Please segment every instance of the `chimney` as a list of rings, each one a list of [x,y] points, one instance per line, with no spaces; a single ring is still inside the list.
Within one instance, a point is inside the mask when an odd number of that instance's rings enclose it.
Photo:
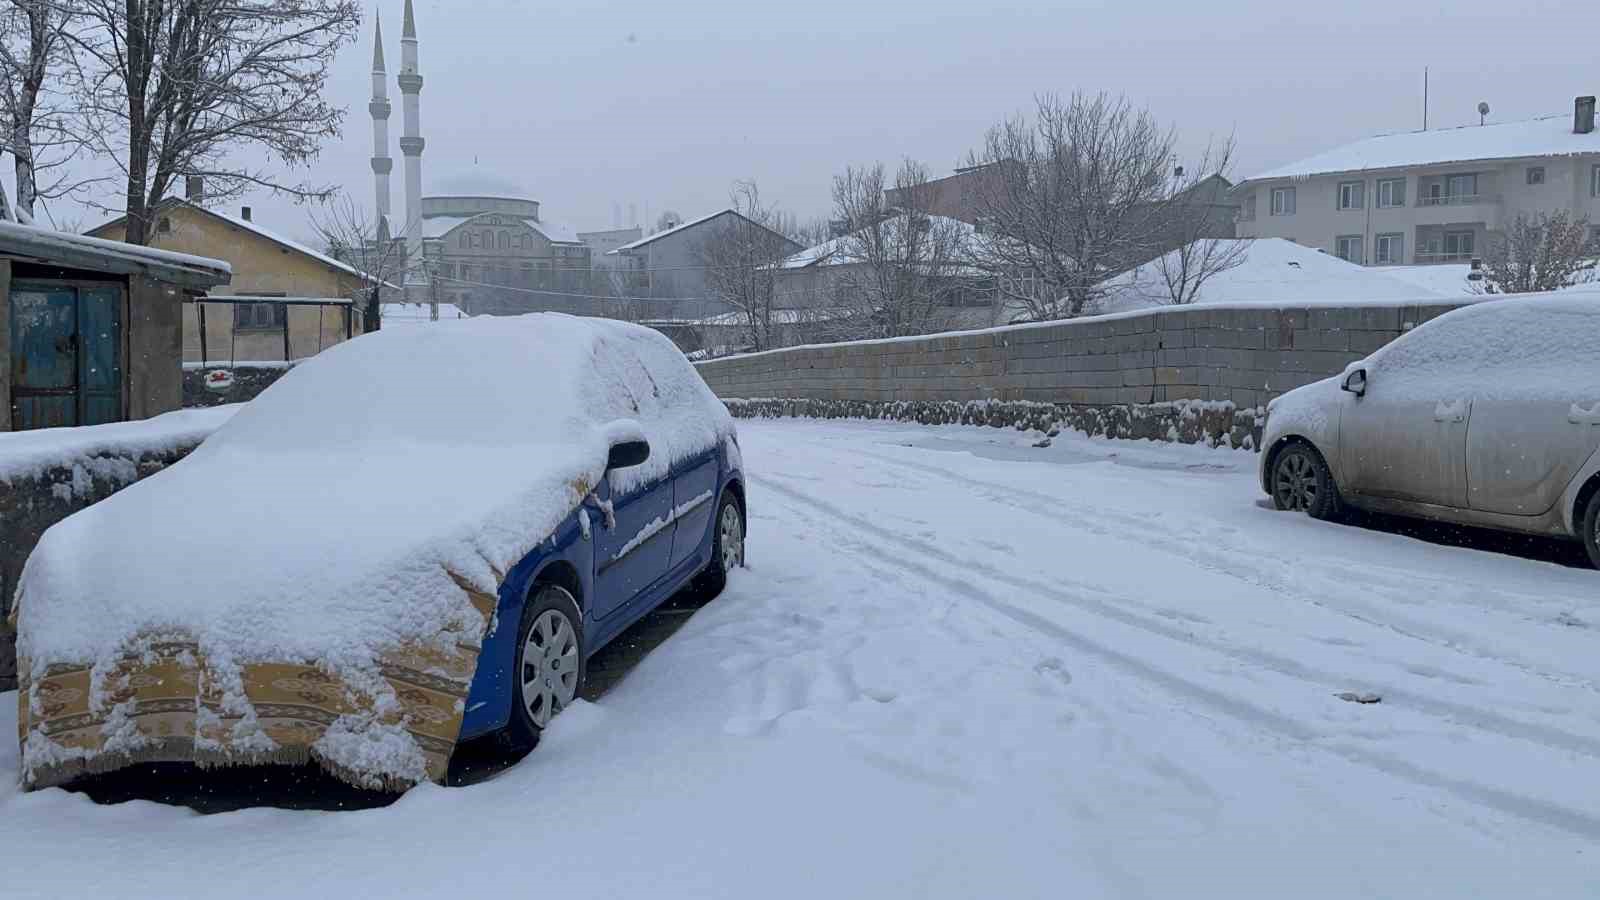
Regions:
[[[203,201],[204,195],[203,178],[200,176],[191,175],[186,177],[186,200],[197,204]]]
[[[1588,134],[1593,132],[1595,126],[1596,104],[1596,96],[1580,96],[1575,99],[1574,134]]]
[[[244,221],[248,222],[252,220],[252,209],[248,206],[243,206],[241,209],[241,217]]]

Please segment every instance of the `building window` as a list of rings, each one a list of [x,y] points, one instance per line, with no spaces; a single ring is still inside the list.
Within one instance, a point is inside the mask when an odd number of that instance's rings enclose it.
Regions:
[[[1457,261],[1470,259],[1474,251],[1474,233],[1470,231],[1445,231],[1443,237],[1443,257],[1445,261]]]
[[[235,329],[243,331],[250,330],[274,330],[283,328],[287,317],[287,307],[280,303],[238,303],[234,305],[235,313]]]
[[[1526,171],[1526,184],[1531,186],[1544,184],[1546,175],[1544,166],[1529,167]]]
[[[1478,194],[1478,178],[1476,174],[1466,174],[1462,175],[1452,175],[1448,177],[1446,188],[1446,196],[1455,199],[1476,198]]]
[[[1341,259],[1356,264],[1363,264],[1363,238],[1359,235],[1352,236],[1340,236],[1336,238],[1336,255]]]
[[[1385,233],[1375,235],[1374,260],[1377,265],[1399,265],[1404,263],[1404,239],[1401,233]]]
[[[1271,195],[1271,215],[1278,216],[1294,215],[1296,206],[1296,189],[1292,187],[1274,188]]]
[[[1364,202],[1364,182],[1356,181],[1340,183],[1338,187],[1338,210],[1357,210],[1363,208]]]
[[[466,249],[470,247],[470,232],[462,232],[459,236],[459,248]]]
[[[1393,178],[1380,180],[1377,183],[1378,208],[1391,208],[1404,207],[1406,203],[1406,178]]]
[[[1244,221],[1254,221],[1256,217],[1256,194],[1253,192],[1246,197],[1241,209],[1241,219]]]
[[[1591,179],[1590,190],[1591,196],[1600,197],[1600,165],[1594,165],[1591,171]]]
[[[170,218],[166,217],[162,217],[158,220],[157,227],[157,232],[161,234],[170,234],[172,231],[172,224]]]

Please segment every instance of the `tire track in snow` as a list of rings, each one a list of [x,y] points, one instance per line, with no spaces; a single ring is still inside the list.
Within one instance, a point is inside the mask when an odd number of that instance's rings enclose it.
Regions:
[[[1121,534],[1093,520],[1098,517],[1139,530],[1141,545],[1163,551],[1202,569],[1297,601],[1308,603],[1332,614],[1472,659],[1502,665],[1566,688],[1577,687],[1600,695],[1600,684],[1576,673],[1540,668],[1536,664],[1480,646],[1469,633],[1429,631],[1433,627],[1409,621],[1401,625],[1383,618],[1370,606],[1339,599],[1328,594],[1300,588],[1272,576],[1257,567],[1243,564],[1244,571],[1215,562],[1190,549],[1193,544],[1177,531],[1151,518],[1141,518],[1101,506],[1084,506],[1077,500],[1070,501],[1091,512],[1081,515],[1062,508],[1066,500],[996,482],[973,478],[937,466],[919,463],[861,449],[858,454],[908,470],[932,475],[973,490],[980,496],[1011,503],[1031,513],[1101,536],[1119,538]],[[1216,549],[1237,557],[1244,557],[1249,550],[1235,545]],[[1394,591],[1391,585],[1379,584],[1386,592]],[[1404,660],[1391,660],[1403,666]]]
[[[1431,771],[1386,754],[1324,737],[1309,725],[1220,690],[1194,682],[1076,632],[1037,613],[1006,602],[973,582],[877,553],[875,549],[836,532],[830,536],[856,551],[854,555],[870,554],[874,558],[980,604],[1017,623],[1182,696],[1194,699],[1232,718],[1266,727],[1282,737],[1405,780],[1453,793],[1465,800],[1594,840],[1600,840],[1600,816],[1523,795]],[[1109,613],[1104,617],[1159,636],[1239,660],[1239,652],[1084,598],[1076,598],[1044,585],[961,559],[923,541],[905,537],[765,476],[747,475],[750,480],[774,493],[935,563],[982,572],[984,576],[1052,600],[1063,601],[1092,614]],[[1600,742],[1551,729],[1503,720],[1512,729],[1506,736],[1527,741],[1535,733],[1552,740],[1543,742],[1547,749],[1566,749],[1600,757]],[[1263,663],[1264,667],[1295,678],[1295,668],[1308,675],[1300,680],[1322,681],[1321,675],[1285,659],[1289,672]],[[1261,653],[1268,660],[1281,659]]]

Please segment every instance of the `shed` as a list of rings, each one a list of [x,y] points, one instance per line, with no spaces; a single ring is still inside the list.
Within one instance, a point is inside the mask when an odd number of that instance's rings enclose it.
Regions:
[[[0,431],[86,425],[146,418],[182,407],[182,300],[231,281],[231,269],[226,262],[8,222],[0,222],[0,363],[0,396],[7,399],[8,414],[0,419]]]

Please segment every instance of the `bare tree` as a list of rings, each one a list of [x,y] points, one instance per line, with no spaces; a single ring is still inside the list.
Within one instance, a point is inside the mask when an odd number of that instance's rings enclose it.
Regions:
[[[5,0],[0,5],[0,111],[5,119],[0,148],[14,156],[17,217],[32,220],[37,200],[66,196],[100,179],[75,180],[64,168],[83,146],[85,130],[79,104],[72,95],[75,82],[74,35],[82,24],[73,0]],[[8,216],[3,190],[0,186],[0,215]]]
[[[1573,217],[1565,209],[1552,213],[1539,213],[1531,218],[1522,213],[1490,242],[1489,250],[1483,260],[1483,281],[1473,282],[1482,293],[1519,293],[1556,290],[1595,280],[1597,263],[1595,256],[1600,250],[1591,236],[1588,216]]]
[[[381,229],[377,220],[367,215],[365,209],[350,196],[346,195],[328,204],[320,214],[312,214],[312,224],[329,255],[348,264],[360,273],[361,286],[353,300],[363,302],[365,330],[378,331],[381,323],[381,306],[385,299],[385,291],[394,293],[396,285],[403,281],[408,262],[403,234],[389,234],[386,222]],[[437,306],[435,302],[432,316],[437,319]],[[431,282],[437,287],[437,278]]]
[[[924,165],[907,159],[900,165],[890,186],[883,164],[850,169],[835,178],[833,190],[836,218],[845,233],[833,244],[834,256],[828,263],[836,307],[855,310],[855,316],[837,316],[836,327],[850,326],[871,336],[899,336],[936,331],[944,308],[971,285],[969,227],[953,219],[930,215],[929,175]],[[899,205],[890,207],[886,198],[885,187],[896,188]]]
[[[358,0],[78,0],[87,27],[77,46],[92,70],[85,93],[88,112],[96,118],[96,150],[117,163],[126,179],[127,240],[138,245],[149,242],[152,213],[180,176],[205,177],[208,196],[228,197],[259,186],[303,200],[325,200],[334,194],[331,187],[288,183],[265,171],[229,160],[235,151],[251,147],[293,168],[316,160],[322,139],[337,136],[345,113],[322,96],[337,49],[353,38],[362,14]]]
[[[1065,100],[1049,94],[1036,97],[1034,117],[1016,116],[990,129],[981,148],[969,155],[968,164],[980,170],[970,199],[986,236],[986,263],[1000,275],[999,290],[1026,308],[1030,318],[1044,320],[1081,315],[1102,292],[1105,279],[1147,261],[1176,246],[1185,225],[1183,210],[1194,202],[1192,189],[1226,167],[1232,144],[1205,154],[1188,181],[1175,175],[1176,133],[1159,126],[1152,115],[1121,97],[1075,93]]]
[[[784,318],[780,313],[777,293],[778,267],[799,245],[787,235],[798,231],[794,218],[762,202],[758,186],[754,181],[738,181],[732,188],[730,198],[734,215],[725,217],[699,247],[697,254],[710,295],[732,306],[748,332],[754,350],[765,350],[773,347]]]
[[[1160,301],[1170,305],[1188,305],[1195,302],[1202,288],[1211,278],[1240,266],[1247,259],[1250,242],[1242,239],[1198,237],[1157,258],[1152,265],[1158,288]]]

